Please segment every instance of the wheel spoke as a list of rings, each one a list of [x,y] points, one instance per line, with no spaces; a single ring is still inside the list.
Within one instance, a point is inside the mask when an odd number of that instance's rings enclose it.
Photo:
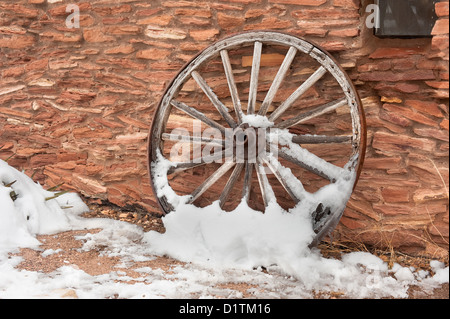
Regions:
[[[254,44],[254,48],[252,65],[250,81],[249,88],[248,105],[247,110],[247,114],[255,114],[255,106],[257,94],[260,65],[262,48],[262,43],[257,41]]]
[[[168,175],[176,173],[196,167],[214,162],[215,161],[223,158],[224,154],[224,153],[223,149],[222,151],[216,153],[212,155],[207,156],[203,156],[199,158],[196,158],[190,161],[186,162],[173,163],[174,165],[169,169],[167,173]]]
[[[297,49],[291,46],[283,61],[281,65],[263,102],[260,109],[258,114],[264,116],[269,108],[289,68],[297,52]]]
[[[223,209],[224,205],[228,198],[230,193],[238,179],[245,164],[243,163],[237,163],[232,173],[227,182],[221,195],[219,199],[219,204],[222,209]]]
[[[191,197],[188,202],[188,204],[191,204],[197,199],[216,182],[232,167],[236,164],[235,163],[231,161],[227,161],[217,170],[211,175],[196,189],[194,191],[191,195]]]
[[[237,87],[234,78],[231,65],[229,58],[228,51],[223,49],[220,53],[225,72],[233,103],[236,115],[238,120],[238,124],[242,123],[242,118],[243,116],[241,102],[239,98]]]
[[[248,162],[250,161],[246,161],[245,166],[244,184],[243,189],[243,198],[245,198],[246,202],[249,203],[251,186],[252,177],[253,169],[253,165],[255,164]]]
[[[189,106],[182,102],[180,102],[176,100],[173,100],[169,103],[173,106],[191,116],[203,122],[209,126],[217,129],[221,131],[222,134],[226,133],[225,132],[225,127],[213,120],[207,117],[206,115],[199,111]]]
[[[342,106],[347,105],[347,101],[346,98],[342,98],[342,99],[335,101],[319,106],[315,107],[311,110],[289,119],[283,121],[275,125],[274,127],[283,129],[291,127],[298,124],[314,118],[321,115],[332,111]]]
[[[267,207],[270,201],[276,201],[276,198],[272,188],[269,183],[263,166],[260,160],[257,159],[256,168],[257,175],[263,199],[264,205]]]
[[[351,143],[353,137],[350,135],[335,136],[317,135],[294,135],[293,133],[292,142],[300,144],[322,144],[335,143],[344,144]]]
[[[162,140],[167,141],[189,142],[192,143],[209,144],[213,144],[223,146],[225,145],[225,141],[220,139],[209,138],[186,135],[176,134],[163,133],[162,136]]]
[[[271,158],[263,159],[264,162],[269,168],[277,178],[286,191],[294,201],[296,203],[304,199],[305,195],[305,190],[300,180],[299,180],[292,174],[291,170],[281,165],[279,161],[272,157]]]
[[[334,182],[344,173],[344,169],[328,162],[296,144],[292,144],[291,148],[283,147],[278,150],[278,155],[282,158],[291,162],[317,175]]]
[[[198,72],[194,71],[191,74],[194,79],[204,92],[218,111],[228,124],[230,127],[234,128],[238,125],[236,123],[229,113],[227,108],[219,99],[212,89],[201,76]]]
[[[286,74],[289,69],[297,51],[297,49],[293,47],[290,47],[288,52],[284,58],[283,62],[280,67],[265,98],[258,113],[260,115],[266,115],[267,111],[273,100]]]
[[[320,66],[312,75],[293,92],[269,117],[269,120],[273,122],[282,114],[301,96],[319,80],[327,71],[323,66]]]

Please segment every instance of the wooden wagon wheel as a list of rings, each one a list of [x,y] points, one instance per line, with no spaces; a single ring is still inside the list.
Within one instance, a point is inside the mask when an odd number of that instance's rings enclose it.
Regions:
[[[366,136],[364,114],[358,94],[346,73],[329,54],[316,45],[303,39],[278,32],[260,31],[235,35],[217,42],[200,53],[182,68],[167,88],[158,105],[149,135],[149,168],[151,184],[157,199],[164,213],[169,213],[181,202],[203,207],[217,200],[222,209],[233,210],[244,198],[250,207],[264,212],[269,203],[276,202],[287,210],[300,203],[319,198],[318,202],[310,204],[311,219],[316,236],[311,245],[317,244],[325,234],[336,226],[359,176],[365,153]],[[323,193],[333,185],[339,190],[341,179],[352,185],[342,198],[327,198],[313,195]],[[344,202],[337,209],[332,202]]]

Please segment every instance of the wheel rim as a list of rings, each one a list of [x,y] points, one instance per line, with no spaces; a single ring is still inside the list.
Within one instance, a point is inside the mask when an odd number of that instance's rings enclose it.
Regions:
[[[283,208],[287,209],[330,184],[336,183],[346,171],[355,172],[350,186],[355,187],[365,154],[366,133],[363,109],[357,92],[346,73],[327,52],[306,40],[277,32],[262,31],[238,34],[220,41],[205,49],[183,67],[167,88],[158,105],[149,134],[149,169],[152,188],[163,212],[170,213],[180,200],[198,206],[205,206],[215,199],[223,209],[235,205],[244,199],[255,209],[263,211],[271,201],[288,202]],[[313,227],[317,234],[314,244],[337,225],[345,206],[332,213],[327,205],[320,202],[313,211]],[[304,178],[308,173],[327,181],[319,183],[316,189],[306,190]],[[184,160],[170,161],[174,146],[183,149]],[[200,134],[186,124],[186,118],[202,126]],[[203,175],[204,179],[196,184],[193,179]],[[187,191],[182,184],[190,184],[194,185]],[[186,143],[191,145],[188,152],[183,148]],[[222,78],[216,76],[218,70],[222,70]],[[331,164],[326,157],[330,155],[333,159]],[[204,151],[207,146],[215,152]],[[308,134],[326,131],[327,134]],[[269,71],[276,74],[270,79]],[[221,190],[214,192],[218,185]]]

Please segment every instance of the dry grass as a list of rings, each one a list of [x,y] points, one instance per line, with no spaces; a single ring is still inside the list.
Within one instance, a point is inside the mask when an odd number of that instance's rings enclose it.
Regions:
[[[332,243],[324,241],[318,245],[318,248],[324,257],[331,258],[340,259],[342,255],[354,252],[368,252],[378,257],[388,264],[388,268],[391,269],[394,265],[396,263],[404,267],[413,267],[416,269],[420,269],[428,271],[433,274],[430,264],[431,260],[438,260],[445,263],[447,267],[449,264],[448,254],[446,258],[433,258],[433,256],[426,256],[422,255],[416,256],[409,255],[395,250],[392,245],[388,245],[383,249],[372,247],[367,247],[364,243],[347,241],[347,242],[336,241]]]

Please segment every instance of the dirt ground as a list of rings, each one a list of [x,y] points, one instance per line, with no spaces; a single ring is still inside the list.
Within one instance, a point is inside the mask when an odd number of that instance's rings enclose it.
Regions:
[[[18,255],[23,256],[23,261],[17,268],[33,271],[49,273],[63,266],[71,265],[76,268],[80,269],[93,276],[99,275],[119,270],[137,280],[143,275],[134,270],[143,267],[148,267],[170,273],[172,268],[183,263],[168,257],[158,257],[152,260],[143,262],[137,262],[133,265],[126,268],[120,268],[120,257],[109,257],[101,254],[101,247],[96,250],[86,251],[76,250],[84,244],[75,237],[100,231],[100,229],[91,229],[89,230],[69,231],[53,235],[41,235],[36,237],[42,244],[39,251],[31,249],[22,249]],[[154,230],[160,232],[165,232],[161,218],[134,211],[128,211],[109,205],[89,204],[90,212],[85,213],[84,217],[95,217],[108,218],[125,221],[139,225],[146,231]],[[409,299],[449,299],[449,284],[444,284],[439,288],[429,291],[422,291],[414,286],[408,290]],[[431,270],[429,266],[430,261],[423,257],[411,257],[395,252],[395,261],[403,266],[413,266],[417,269]],[[244,298],[252,298],[248,293],[249,288],[259,289],[251,283],[231,283],[221,285],[218,289],[226,289],[235,291]],[[332,248],[327,244],[321,244],[319,247],[325,257],[333,257],[337,258],[340,252],[350,252],[353,248],[346,246],[339,247],[339,243],[335,243]],[[314,298],[346,298],[341,293],[317,293]],[[392,254],[381,252],[371,252],[388,262],[393,258]],[[41,250],[53,249],[56,253],[44,257]],[[68,290],[62,297],[77,297],[74,291]]]

